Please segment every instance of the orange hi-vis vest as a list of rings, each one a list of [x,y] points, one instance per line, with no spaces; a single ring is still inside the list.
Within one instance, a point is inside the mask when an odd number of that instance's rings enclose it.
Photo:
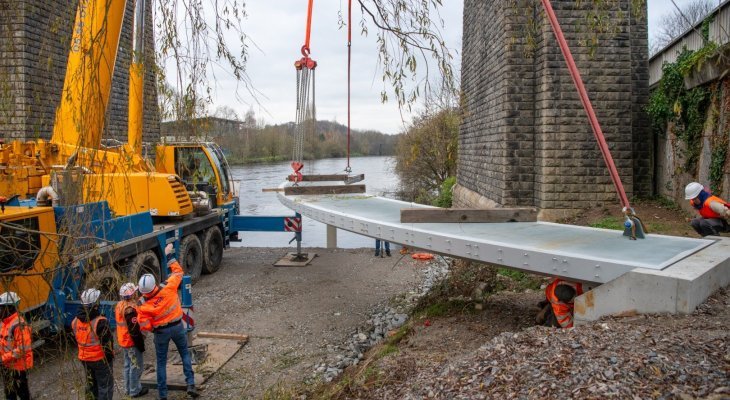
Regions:
[[[21,316],[17,312],[2,321],[2,327],[0,330],[0,353],[2,357],[2,364],[6,368],[18,371],[24,371],[33,367],[33,358],[32,347],[31,328]]]
[[[116,332],[118,342],[121,347],[126,348],[130,348],[134,346],[134,342],[129,332],[125,317],[125,310],[128,308],[136,308],[134,303],[129,301],[122,300],[118,302],[115,308]]]
[[[545,288],[546,297],[551,304],[552,309],[556,319],[562,328],[569,328],[573,327],[573,303],[565,303],[559,300],[555,294],[555,290],[558,285],[567,285],[573,287],[576,292],[576,296],[583,294],[582,285],[583,284],[566,281],[557,278]]]
[[[90,322],[83,322],[76,318],[72,321],[72,327],[78,346],[78,356],[79,360],[88,362],[99,361],[105,358],[105,353],[103,349],[99,338],[96,332],[99,320],[107,318],[102,316],[98,316]]]
[[[140,325],[140,329],[146,331],[151,331],[158,327],[166,325],[178,321],[182,319],[183,313],[177,291],[183,276],[183,270],[179,263],[172,258],[168,264],[171,270],[171,273],[167,280],[167,283],[159,289],[155,296],[151,298],[145,298],[144,302],[138,306],[138,320]]]
[[[716,196],[709,196],[705,201],[702,206],[698,211],[700,215],[704,218],[708,219],[715,218],[724,218],[715,212],[710,206],[711,202],[718,202],[722,204],[727,205],[728,203],[722,199]],[[692,205],[691,200],[689,205]]]

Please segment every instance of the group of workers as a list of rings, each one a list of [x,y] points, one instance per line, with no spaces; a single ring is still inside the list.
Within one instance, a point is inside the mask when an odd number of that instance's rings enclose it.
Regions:
[[[171,243],[165,248],[171,273],[166,282],[158,285],[153,274],[144,274],[136,287],[132,282],[123,284],[120,290],[120,300],[114,309],[117,341],[124,356],[124,394],[133,398],[144,396],[149,391],[141,385],[145,344],[145,332],[153,332],[157,361],[156,367],[158,396],[162,400],[167,399],[166,369],[169,341],[174,342],[180,355],[187,386],[187,395],[194,398],[199,396],[195,386],[191,357],[187,344],[187,335],[182,323],[183,312],[177,292],[182,281],[183,269],[172,256],[174,249]],[[83,366],[86,378],[85,398],[98,400],[112,400],[114,391],[113,364],[115,353],[112,330],[107,319],[99,310],[101,291],[90,287],[81,293],[81,306],[71,325],[78,348],[78,358]],[[0,316],[2,323],[0,330],[0,355],[2,359],[0,370],[4,385],[5,398],[9,400],[30,400],[27,372],[33,365],[33,357],[30,326],[18,311],[19,297],[15,292],[7,292],[0,295]]]

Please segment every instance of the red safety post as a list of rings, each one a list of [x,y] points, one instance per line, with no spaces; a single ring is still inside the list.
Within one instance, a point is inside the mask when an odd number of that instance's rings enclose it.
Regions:
[[[552,7],[550,0],[541,0],[547,14],[558,43],[567,65],[583,106],[590,122],[595,137],[597,141],[603,157],[609,171],[614,187],[618,194],[622,204],[627,209],[631,209],[630,205],[607,144],[603,133],[585,88],[579,71],[576,65],[569,47],[566,41],[559,23]]]

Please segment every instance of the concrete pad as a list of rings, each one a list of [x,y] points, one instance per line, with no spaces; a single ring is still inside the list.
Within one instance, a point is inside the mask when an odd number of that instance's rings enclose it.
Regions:
[[[715,243],[662,270],[637,268],[576,298],[575,305],[575,320],[578,325],[582,322],[593,321],[605,316],[629,313],[691,313],[715,291],[730,284],[730,238],[712,237]]]

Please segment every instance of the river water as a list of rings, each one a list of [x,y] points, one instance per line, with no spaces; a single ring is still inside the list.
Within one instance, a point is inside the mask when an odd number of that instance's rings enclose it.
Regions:
[[[278,200],[275,192],[262,192],[263,188],[277,188],[291,172],[290,162],[281,163],[261,164],[231,167],[233,179],[239,181],[240,215],[293,215],[293,211],[283,206]],[[394,161],[393,157],[358,157],[351,159],[352,174],[365,174],[365,186],[368,194],[392,197],[399,185],[399,180],[393,171]],[[296,242],[288,243],[293,237],[293,233],[242,232],[238,235],[243,241],[239,243],[233,243],[232,246],[261,247],[296,247]],[[302,246],[307,247],[326,247],[326,225],[303,216],[303,237]],[[328,174],[343,173],[347,159],[322,159],[324,160],[305,161],[304,174]],[[348,248],[374,247],[374,239],[338,229],[337,239],[339,248]]]

